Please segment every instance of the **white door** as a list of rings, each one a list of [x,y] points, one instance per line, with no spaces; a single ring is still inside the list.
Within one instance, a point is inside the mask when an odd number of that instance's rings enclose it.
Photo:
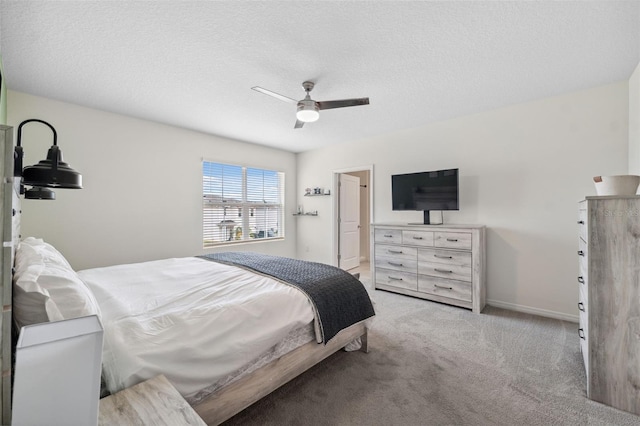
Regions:
[[[339,174],[339,214],[338,218],[339,236],[339,268],[346,270],[352,269],[359,266],[360,258],[360,178],[346,174]]]

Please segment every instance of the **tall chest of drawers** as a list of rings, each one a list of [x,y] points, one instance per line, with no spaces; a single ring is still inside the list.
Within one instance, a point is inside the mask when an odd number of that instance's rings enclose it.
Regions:
[[[372,250],[372,278],[376,288],[471,309],[474,313],[480,313],[485,305],[486,294],[485,285],[485,227],[476,225],[424,225],[374,224],[371,228],[373,245]]]
[[[640,415],[640,197],[600,197],[588,197],[579,203],[578,226],[579,230],[578,245],[579,328],[580,346],[587,375],[587,394],[590,399]]]

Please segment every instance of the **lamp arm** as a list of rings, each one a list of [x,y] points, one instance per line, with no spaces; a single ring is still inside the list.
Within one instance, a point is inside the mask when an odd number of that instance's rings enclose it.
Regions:
[[[48,122],[38,119],[29,119],[20,123],[18,127],[17,134],[17,146],[21,146],[21,139],[22,127],[26,124],[30,122],[38,122],[44,124],[50,128],[53,133],[53,145],[56,146],[57,144],[57,133],[53,126],[48,123]]]

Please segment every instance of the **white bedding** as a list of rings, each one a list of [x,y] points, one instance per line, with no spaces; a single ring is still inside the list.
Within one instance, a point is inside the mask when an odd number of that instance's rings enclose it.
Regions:
[[[189,398],[253,360],[280,341],[293,330],[311,324],[314,319],[313,307],[305,295],[296,289],[270,278],[248,272],[236,267],[221,264],[193,257],[155,261],[79,271],[78,274],[93,292],[99,304],[105,331],[103,362],[103,372],[108,390],[115,392],[159,374],[165,374],[183,396]]]

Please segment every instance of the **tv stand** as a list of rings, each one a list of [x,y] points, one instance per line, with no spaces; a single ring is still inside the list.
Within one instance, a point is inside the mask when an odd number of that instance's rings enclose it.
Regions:
[[[424,218],[423,224],[428,225],[430,224],[430,211],[428,210],[423,210]]]
[[[423,213],[424,214],[423,223],[415,222],[417,223],[408,223],[408,225],[443,225],[443,221],[442,219],[440,223],[431,223],[430,220],[430,211],[428,210],[424,210]]]

